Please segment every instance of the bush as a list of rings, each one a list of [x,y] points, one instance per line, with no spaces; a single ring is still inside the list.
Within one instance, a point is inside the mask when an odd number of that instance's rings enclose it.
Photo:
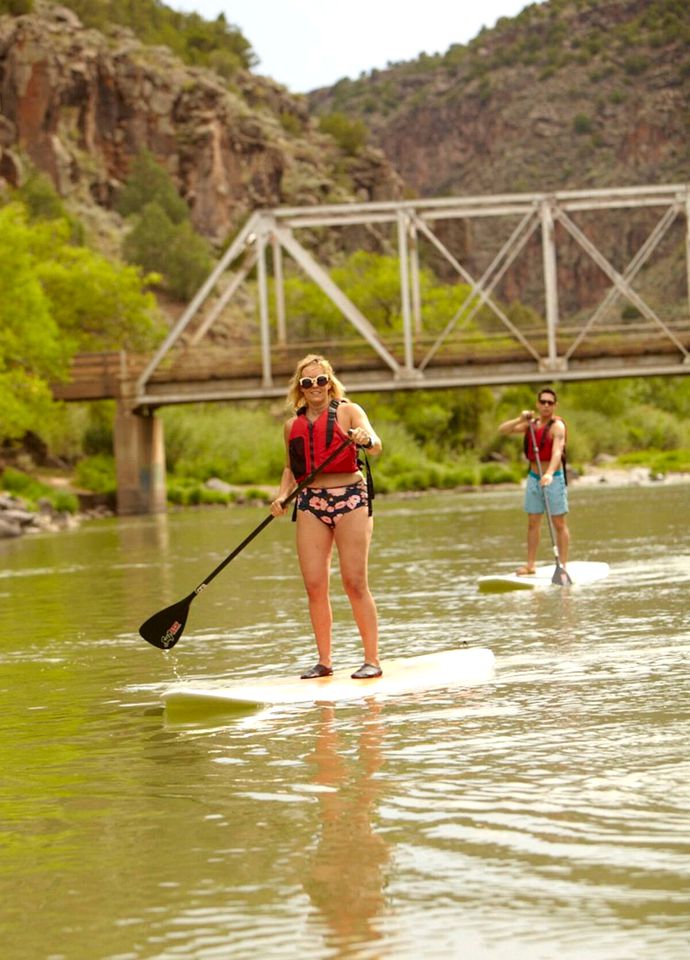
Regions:
[[[622,425],[627,449],[649,449],[670,450],[681,447],[687,435],[687,430],[684,424],[675,415],[645,405],[631,408]]]
[[[135,157],[130,175],[117,201],[117,209],[124,217],[141,213],[148,204],[156,202],[172,224],[179,224],[188,219],[189,212],[185,202],[179,194],[169,174],[153,157],[147,150]]]
[[[123,254],[126,260],[140,266],[146,271],[162,275],[163,286],[174,296],[182,300],[189,299],[207,278],[213,265],[207,242],[196,233],[188,222],[174,223],[156,200],[145,205],[138,215],[131,231],[125,238],[123,245]]]
[[[236,495],[232,492],[226,492],[210,489],[200,482],[191,478],[170,476],[167,483],[167,499],[170,504],[182,506],[199,505],[226,505],[235,501]]]
[[[581,114],[577,114],[573,121],[573,129],[576,134],[581,135],[590,133],[592,129],[592,120],[587,115]]]
[[[649,60],[644,54],[633,54],[627,57],[626,57],[623,63],[623,67],[626,73],[631,76],[638,76],[645,72],[649,66]]]
[[[69,492],[56,489],[39,481],[25,472],[7,467],[0,476],[0,488],[25,501],[30,509],[35,509],[41,500],[48,501],[54,509],[62,512],[77,513],[79,505],[77,497]]]
[[[616,461],[622,466],[646,466],[655,473],[690,473],[690,448],[669,451],[651,450],[637,451],[621,455]]]
[[[337,112],[321,118],[319,124],[320,131],[329,135],[333,138],[344,153],[354,156],[358,154],[366,144],[368,137],[368,130],[366,124],[358,119],[352,120],[343,114]]]
[[[34,0],[0,0],[0,15],[7,14],[14,16],[19,16],[32,12],[34,7]]]
[[[50,490],[43,498],[49,500],[56,511],[73,514],[77,513],[79,509],[79,502],[77,496],[67,491],[61,490],[54,491]]]
[[[482,485],[492,485],[506,483],[514,483],[519,482],[524,471],[515,465],[506,465],[498,463],[487,463],[480,466],[480,481]]]
[[[78,486],[92,492],[102,494],[115,494],[117,488],[114,456],[102,453],[85,458],[78,463],[75,470],[75,481]]]
[[[283,415],[279,421],[260,405],[238,404],[224,406],[204,405],[181,408],[167,408],[162,413],[165,425],[167,468],[171,476],[203,483],[214,476],[235,484],[279,483],[285,457],[282,430]]]

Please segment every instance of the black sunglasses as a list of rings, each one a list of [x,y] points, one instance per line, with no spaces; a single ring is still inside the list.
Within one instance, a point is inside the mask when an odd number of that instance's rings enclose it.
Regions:
[[[314,378],[308,377],[303,377],[299,379],[299,386],[304,389],[308,389],[314,386],[323,387],[327,385],[330,379],[328,375],[320,375]]]
[[[556,401],[551,399],[547,399],[539,398],[538,402],[544,405],[554,405]]]

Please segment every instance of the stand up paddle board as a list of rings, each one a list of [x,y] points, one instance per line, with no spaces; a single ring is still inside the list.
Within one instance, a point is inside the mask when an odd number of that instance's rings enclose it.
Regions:
[[[504,592],[518,590],[529,590],[540,589],[552,586],[552,580],[555,569],[555,561],[549,564],[537,567],[536,572],[532,575],[521,576],[514,573],[506,574],[495,574],[478,578],[478,587],[481,592]],[[588,584],[604,578],[609,575],[609,565],[604,562],[573,561],[567,564],[566,568],[573,585]]]
[[[352,668],[334,671],[331,677],[303,680],[294,677],[270,679],[257,682],[214,683],[208,686],[199,686],[193,683],[176,684],[163,692],[162,697],[168,714],[187,714],[194,712],[249,710],[265,706],[319,702],[349,701],[376,696],[392,696],[454,686],[473,686],[490,680],[494,674],[494,655],[490,649],[468,647],[433,654],[389,660],[382,663],[383,677],[355,681],[351,676]]]

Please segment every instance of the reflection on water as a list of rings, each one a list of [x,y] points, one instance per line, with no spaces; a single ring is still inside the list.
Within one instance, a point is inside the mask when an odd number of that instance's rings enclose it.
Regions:
[[[371,943],[379,938],[374,921],[381,913],[384,905],[384,870],[389,854],[382,836],[373,829],[372,818],[384,784],[375,777],[383,762],[382,745],[383,727],[379,718],[380,705],[371,702],[365,716],[361,717],[355,752],[351,754],[338,730],[335,707],[320,706],[321,719],[313,753],[307,760],[314,766],[314,783],[318,787],[319,815],[319,836],[305,872],[304,886],[311,900],[325,919],[332,935],[333,946],[337,947],[359,942]]]
[[[453,958],[504,960],[684,960],[690,935],[690,762],[686,747],[690,731],[688,487],[572,491],[573,558],[610,562],[611,576],[589,587],[496,595],[479,594],[475,579],[490,570],[511,570],[521,558],[525,525],[515,491],[380,501],[370,574],[380,610],[383,658],[443,650],[463,639],[492,648],[497,677],[488,685],[356,704],[275,708],[239,718],[172,726],[160,710],[158,693],[174,677],[250,679],[297,672],[313,649],[290,523],[272,525],[195,601],[183,639],[166,655],[141,641],[136,628],[151,612],[188,594],[263,516],[259,510],[191,511],[161,517],[93,522],[78,531],[0,544],[0,690],[3,700],[0,824],[3,955],[11,960],[152,960],[278,957]],[[334,596],[338,666],[359,665],[361,651],[345,599]]]

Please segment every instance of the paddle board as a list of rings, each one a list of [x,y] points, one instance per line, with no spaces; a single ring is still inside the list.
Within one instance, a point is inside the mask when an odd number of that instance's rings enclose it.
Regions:
[[[530,590],[546,588],[552,586],[552,580],[555,568],[555,561],[548,564],[537,567],[534,575],[520,576],[514,573],[489,575],[478,578],[478,587],[481,592],[502,592],[518,590]],[[566,569],[574,585],[588,584],[604,578],[609,575],[609,565],[604,562],[572,561],[567,564]]]
[[[490,680],[494,673],[494,656],[490,649],[465,647],[438,653],[406,658],[393,659],[382,662],[383,677],[354,681],[350,675],[354,668],[336,670],[331,677],[304,680],[294,677],[268,679],[255,682],[219,682],[206,686],[189,683],[176,684],[163,691],[162,697],[168,714],[186,714],[192,712],[227,711],[253,709],[264,706],[318,702],[340,702],[372,697],[400,695],[453,686],[473,686]]]

